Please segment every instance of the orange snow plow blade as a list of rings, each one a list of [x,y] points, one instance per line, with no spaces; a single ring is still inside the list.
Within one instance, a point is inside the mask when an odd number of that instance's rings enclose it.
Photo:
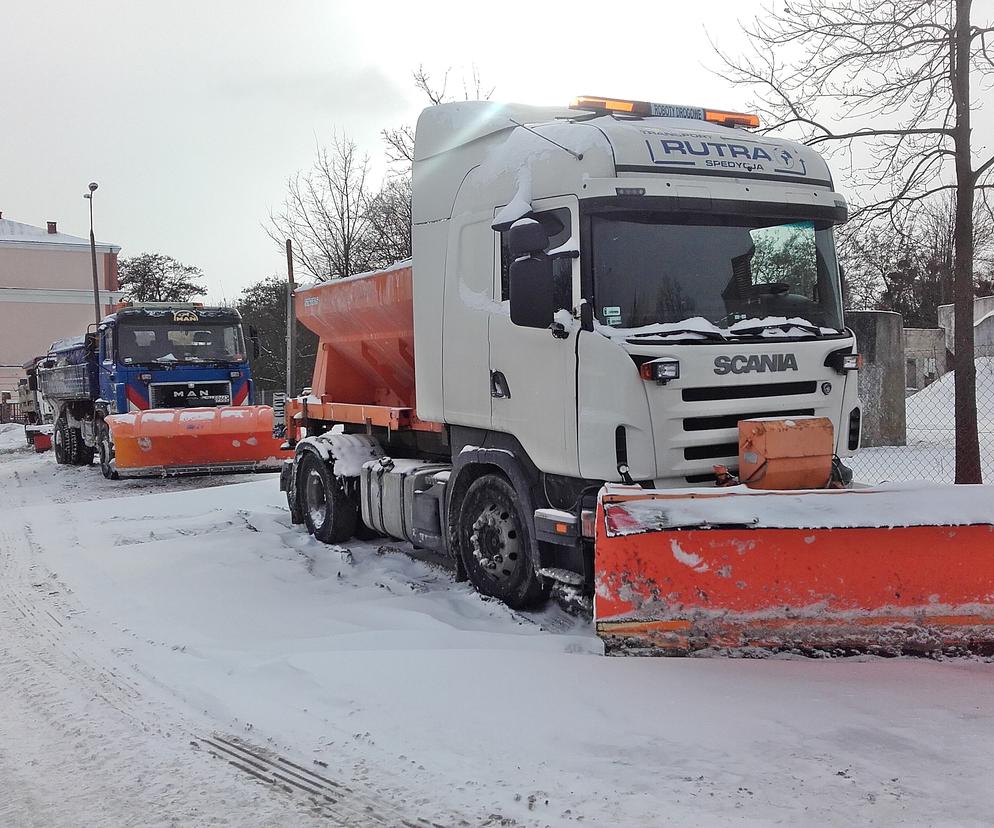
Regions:
[[[116,470],[120,477],[233,472],[278,469],[282,460],[293,453],[281,449],[282,441],[272,436],[273,412],[269,406],[235,406],[213,408],[157,409],[108,416],[106,420],[109,426]]]
[[[645,491],[630,487],[604,486],[598,505],[595,548],[595,623],[610,653],[684,655],[698,650],[775,651],[820,655],[864,653],[926,655],[994,652],[994,487],[922,485],[844,490],[756,491],[741,487],[710,491]]]

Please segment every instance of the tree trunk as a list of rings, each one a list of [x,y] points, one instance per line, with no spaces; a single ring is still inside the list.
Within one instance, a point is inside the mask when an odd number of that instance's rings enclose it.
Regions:
[[[957,484],[982,483],[978,431],[976,392],[976,369],[974,347],[973,246],[974,175],[972,169],[970,107],[970,0],[956,0],[956,16],[950,67],[954,102],[957,116],[954,136],[956,155],[956,191],[954,249],[955,444],[955,480]]]

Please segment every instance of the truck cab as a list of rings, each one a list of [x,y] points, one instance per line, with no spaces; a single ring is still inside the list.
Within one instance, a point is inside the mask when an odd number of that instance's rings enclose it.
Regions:
[[[211,408],[253,405],[253,387],[239,312],[233,308],[207,307],[192,303],[144,303],[123,306],[102,320],[95,331],[54,343],[39,370],[39,385],[54,407],[53,441],[57,462],[86,466],[98,455],[104,476],[114,477],[114,449],[106,416],[157,409]]]
[[[240,315],[235,309],[186,304],[161,304],[146,303],[122,308],[102,321],[98,329],[97,363],[100,398],[109,414],[157,408],[205,407],[254,404],[254,395]]]
[[[574,479],[641,482],[661,488],[713,482],[715,465],[737,463],[737,421],[758,416],[820,415],[833,420],[837,455],[846,456],[858,447],[860,420],[853,361],[856,340],[844,324],[833,228],[847,219],[847,208],[823,159],[809,147],[747,131],[756,116],[642,102],[581,98],[569,109],[544,109],[474,101],[426,109],[418,123],[414,172],[414,300],[418,417],[508,435],[543,473]]]

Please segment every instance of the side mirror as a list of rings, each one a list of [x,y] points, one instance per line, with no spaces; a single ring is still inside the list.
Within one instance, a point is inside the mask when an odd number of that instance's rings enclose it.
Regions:
[[[514,223],[507,232],[507,242],[509,254],[512,260],[531,254],[542,252],[549,246],[549,236],[543,225],[534,219],[524,218]]]
[[[516,259],[511,263],[509,274],[509,289],[510,315],[512,323],[523,327],[538,328],[549,328],[554,321],[555,303],[552,262],[547,256]]]
[[[258,330],[255,326],[250,326],[249,331],[249,335],[252,346],[252,355],[253,359],[258,359],[260,355],[260,346]]]

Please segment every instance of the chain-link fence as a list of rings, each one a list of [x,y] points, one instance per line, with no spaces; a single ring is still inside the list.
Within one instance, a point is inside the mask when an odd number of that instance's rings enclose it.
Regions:
[[[905,399],[906,440],[904,445],[887,445],[865,448],[847,462],[853,467],[857,480],[870,483],[920,479],[938,482],[953,482],[955,475],[955,376],[953,371],[924,371],[909,358],[907,366],[909,387]],[[978,427],[981,456],[981,466],[984,482],[994,483],[994,345],[977,345],[976,354]]]

